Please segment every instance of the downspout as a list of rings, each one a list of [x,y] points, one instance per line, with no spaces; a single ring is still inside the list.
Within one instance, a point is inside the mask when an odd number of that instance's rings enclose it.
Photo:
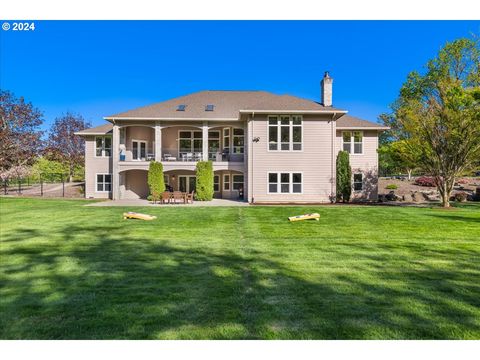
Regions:
[[[254,141],[253,143],[254,136],[254,132],[253,134],[254,128],[253,122],[254,116],[254,112],[252,112],[252,116],[250,121],[252,122],[251,124],[252,134],[251,139],[252,139],[251,143],[252,149],[252,153],[251,160],[249,160],[249,164],[251,161],[251,173],[252,185],[251,183],[252,194],[251,199],[252,197],[252,204],[254,204],[254,175],[253,171],[254,167],[253,163],[254,159]]]
[[[334,178],[336,183],[335,159],[335,145],[336,135],[334,129],[334,123],[336,115],[335,111],[332,116],[331,125],[331,192],[330,197],[331,195],[331,203],[333,200],[332,196],[333,198],[334,194],[336,198],[336,195],[334,189]]]

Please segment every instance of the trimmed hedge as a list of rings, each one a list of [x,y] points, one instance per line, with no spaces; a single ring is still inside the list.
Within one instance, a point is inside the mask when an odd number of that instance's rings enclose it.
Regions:
[[[196,192],[195,196],[196,200],[203,201],[210,201],[213,199],[214,191],[214,182],[213,165],[211,161],[198,161],[196,167]]]
[[[147,180],[149,188],[150,194],[150,198],[155,202],[160,199],[161,194],[165,191],[165,187],[163,169],[163,165],[159,162],[151,161],[149,165],[148,178]]]
[[[349,153],[345,151],[340,151],[337,156],[336,165],[336,189],[337,201],[349,202],[351,194],[352,188],[352,177],[351,168],[349,162]]]

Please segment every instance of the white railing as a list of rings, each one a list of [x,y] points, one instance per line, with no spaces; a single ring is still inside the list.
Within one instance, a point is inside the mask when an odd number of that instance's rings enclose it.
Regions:
[[[168,162],[195,162],[203,160],[203,151],[186,151],[169,148],[163,148],[161,154],[161,161]],[[148,161],[155,160],[155,152],[153,147],[147,147],[146,149],[130,148],[121,147],[119,160],[120,162],[127,161]],[[210,151],[208,154],[208,160],[215,162],[244,162],[244,154],[230,154],[225,151]]]

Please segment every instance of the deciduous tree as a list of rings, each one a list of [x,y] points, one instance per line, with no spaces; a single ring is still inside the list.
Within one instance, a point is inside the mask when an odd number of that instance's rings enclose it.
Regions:
[[[13,93],[6,91],[0,89],[0,171],[7,171],[14,167],[21,167],[31,165],[35,160],[42,146],[42,132],[39,128],[43,122],[42,117],[42,113],[30,103],[25,102],[23,97],[17,98]]]
[[[72,180],[76,167],[83,165],[84,161],[85,142],[83,138],[75,134],[75,133],[91,126],[89,122],[86,122],[82,116],[67,112],[63,117],[56,118],[50,130],[47,148],[45,154],[49,159],[58,161],[66,165],[68,169],[69,182]]]
[[[391,142],[383,145],[379,147],[378,152],[380,156],[379,157],[383,159],[389,159],[387,164],[391,167],[390,170],[397,171],[405,171],[408,175],[408,180],[411,180],[412,171],[418,167],[418,163],[420,159],[421,154],[418,149],[419,147],[411,143],[413,139],[404,139]]]
[[[445,45],[434,59],[427,63],[426,69],[423,73],[415,72],[410,73],[400,92],[399,98],[393,109],[393,117],[403,137],[409,140],[405,145],[413,153],[418,153],[418,166],[430,175],[434,176],[444,207],[450,207],[449,200],[456,178],[463,172],[473,167],[480,156],[480,52],[478,40],[459,39]]]

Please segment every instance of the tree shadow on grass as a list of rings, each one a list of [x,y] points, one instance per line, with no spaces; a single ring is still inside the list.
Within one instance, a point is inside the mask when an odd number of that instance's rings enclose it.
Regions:
[[[459,221],[467,223],[479,224],[480,225],[480,217],[464,216],[457,215],[443,214],[432,214],[428,215],[436,218],[444,220],[452,220],[457,222]],[[479,228],[479,233],[480,231],[480,227]]]
[[[162,339],[170,338],[195,339],[266,339],[271,338],[324,339],[401,338],[446,338],[480,337],[479,310],[480,306],[478,280],[480,265],[471,261],[480,254],[458,251],[453,254],[429,254],[435,256],[444,255],[452,261],[471,265],[460,272],[450,267],[440,270],[427,263],[419,263],[416,269],[405,269],[402,264],[422,257],[423,247],[408,249],[408,254],[400,256],[396,252],[402,245],[377,249],[382,255],[372,254],[372,247],[359,244],[342,244],[324,249],[332,258],[351,260],[348,267],[313,276],[274,260],[267,253],[246,247],[213,250],[196,247],[174,246],[165,241],[132,236],[128,229],[112,227],[67,226],[61,230],[61,241],[32,246],[30,238],[49,236],[39,231],[19,229],[8,234],[1,240],[11,243],[1,254],[6,258],[17,258],[22,261],[8,261],[2,265],[0,337],[6,339]],[[328,266],[324,263],[317,263],[318,270]],[[389,253],[395,254],[395,261],[390,262]]]

